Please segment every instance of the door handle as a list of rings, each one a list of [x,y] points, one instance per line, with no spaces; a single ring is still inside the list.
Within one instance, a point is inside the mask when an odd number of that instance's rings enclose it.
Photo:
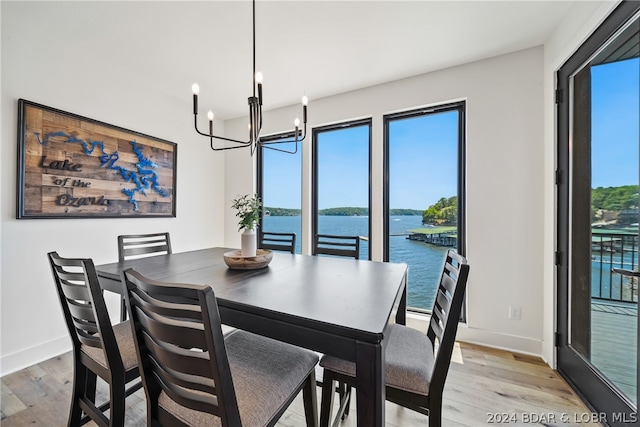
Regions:
[[[630,270],[619,268],[612,268],[612,272],[617,273],[623,276],[632,277],[640,277],[640,271],[636,270]]]

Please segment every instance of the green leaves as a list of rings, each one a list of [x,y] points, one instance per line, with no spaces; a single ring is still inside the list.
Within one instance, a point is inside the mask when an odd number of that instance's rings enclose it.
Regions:
[[[598,222],[602,221],[610,223],[616,223],[623,226],[619,220],[620,212],[638,207],[638,185],[625,185],[616,187],[601,187],[593,188],[591,194],[591,216],[592,222]]]
[[[602,188],[604,187],[599,187],[592,190],[592,205],[594,209],[612,210],[612,211],[632,208],[638,206],[638,185],[626,185],[624,186],[612,187]]]
[[[457,221],[457,212],[458,208],[457,203],[457,196],[453,196],[449,198],[443,197],[424,211],[422,215],[424,224],[443,225],[456,225]]]
[[[262,204],[260,199],[257,194],[252,195],[244,195],[232,200],[232,208],[236,209],[236,216],[240,219],[238,223],[240,231],[244,229],[249,230],[254,230],[259,223],[259,215]]]

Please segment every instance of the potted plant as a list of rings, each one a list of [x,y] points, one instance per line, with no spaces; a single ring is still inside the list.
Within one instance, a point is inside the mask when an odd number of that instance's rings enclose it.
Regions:
[[[256,230],[260,217],[259,215],[262,204],[260,199],[257,194],[252,195],[246,195],[240,196],[233,200],[231,207],[236,210],[236,215],[239,219],[238,225],[241,232],[242,230],[241,243],[241,256],[255,257],[257,249]]]

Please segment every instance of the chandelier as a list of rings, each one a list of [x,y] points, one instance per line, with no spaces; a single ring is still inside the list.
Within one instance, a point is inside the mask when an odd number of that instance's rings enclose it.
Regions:
[[[193,93],[193,104],[194,126],[197,133],[210,139],[210,146],[212,150],[217,151],[249,147],[252,156],[259,146],[265,148],[271,149],[292,154],[297,153],[298,142],[302,142],[306,138],[307,128],[307,111],[308,97],[302,96],[303,118],[303,131],[300,130],[300,121],[298,117],[294,121],[294,128],[293,132],[288,132],[286,138],[267,142],[261,142],[262,118],[262,107],[263,103],[262,90],[262,84],[263,76],[261,72],[256,72],[256,53],[255,22],[255,0],[253,0],[253,94],[248,98],[249,112],[249,125],[248,123],[249,136],[248,140],[240,140],[214,135],[213,123],[214,115],[212,111],[208,111],[208,115],[209,126],[208,133],[201,132],[198,128],[198,102],[199,86],[195,82],[192,87]],[[284,143],[295,143],[295,149],[291,150],[275,147],[275,145]],[[214,146],[214,140],[226,141],[226,145],[218,147]]]

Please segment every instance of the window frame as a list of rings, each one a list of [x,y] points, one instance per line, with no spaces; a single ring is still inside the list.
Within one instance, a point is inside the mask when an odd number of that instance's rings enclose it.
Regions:
[[[432,114],[454,111],[458,111],[457,184],[458,210],[457,214],[458,228],[457,252],[466,257],[466,100],[454,102],[402,111],[383,115],[383,262],[389,262],[389,240],[390,184],[390,125],[393,121],[425,116]],[[431,311],[407,306],[408,311],[424,314]],[[461,321],[466,321],[466,302],[461,313]]]
[[[263,175],[264,171],[264,151],[270,149],[260,145],[258,147],[256,159],[256,192],[263,203],[264,199],[263,195],[264,187],[264,179]],[[290,139],[295,137],[294,131],[290,131],[286,132],[283,132],[260,137],[260,142],[269,143],[281,140]],[[260,236],[262,231],[263,217],[264,209],[261,209],[259,215],[259,224],[256,231],[258,236]],[[300,179],[302,180],[303,159],[301,154],[301,160],[300,164],[301,174]],[[299,146],[296,149],[301,150],[303,145],[302,141],[298,141]],[[303,203],[302,202],[300,207],[302,216]]]
[[[369,130],[368,165],[368,210],[369,214],[368,227],[368,257],[365,259],[372,260],[372,242],[371,238],[372,232],[372,223],[371,219],[372,209],[372,161],[373,139],[372,137],[373,123],[372,117],[352,120],[312,128],[312,165],[311,188],[312,192],[311,199],[311,240],[318,232],[318,135],[324,132],[328,132],[348,128],[362,126],[368,126]]]

